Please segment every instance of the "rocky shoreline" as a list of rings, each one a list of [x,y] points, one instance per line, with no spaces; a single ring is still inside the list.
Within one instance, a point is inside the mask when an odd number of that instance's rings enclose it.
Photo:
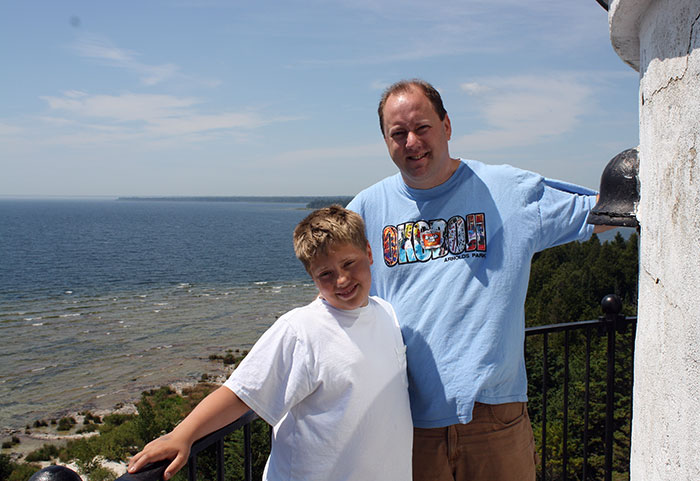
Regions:
[[[1,428],[0,433],[0,439],[3,445],[0,453],[9,456],[14,463],[24,463],[27,455],[47,445],[62,447],[67,441],[100,435],[98,431],[86,432],[77,432],[82,428],[90,424],[90,420],[97,418],[101,419],[112,414],[137,414],[136,401],[131,402],[118,403],[111,409],[103,409],[88,411],[68,411],[54,417],[49,417],[50,421],[44,419],[34,420],[23,429],[9,428]],[[200,382],[220,384],[224,382],[228,374],[223,375],[210,376],[200,381],[190,381],[174,383],[168,386],[178,394],[182,395],[183,389],[194,387]],[[126,472],[126,463],[103,460],[101,464],[115,473],[118,477]],[[59,430],[59,418],[71,419],[75,423],[67,430]],[[43,468],[53,463],[48,461],[36,461],[31,463],[38,465]],[[77,466],[73,463],[67,463],[66,467],[78,472]]]
[[[19,429],[3,428],[0,435],[3,444],[10,442],[13,446],[1,449],[1,453],[8,455],[13,462],[24,462],[27,455],[47,445],[53,445],[57,447],[64,445],[67,441],[100,435],[97,431],[79,433],[75,432],[85,425],[86,411],[73,412],[60,416],[75,420],[75,424],[71,429],[64,431],[58,429],[58,424],[46,423],[46,426],[42,425],[25,429]],[[127,403],[110,410],[90,411],[91,416],[102,418],[111,414],[133,414],[137,412],[135,404]],[[124,463],[117,463],[105,462],[104,464],[117,473],[126,471],[126,465],[120,466]],[[46,461],[37,461],[32,463],[44,467],[52,463]],[[68,465],[72,469],[77,471],[77,467]],[[45,420],[35,420],[42,424]]]

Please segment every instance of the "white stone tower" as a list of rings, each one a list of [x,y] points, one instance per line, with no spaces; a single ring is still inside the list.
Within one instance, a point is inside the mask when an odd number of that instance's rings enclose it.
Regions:
[[[640,73],[639,107],[640,111],[639,181],[641,194],[636,214],[641,226],[638,322],[635,359],[631,473],[632,481],[661,480],[667,481],[700,480],[700,156],[700,0],[614,0],[609,7],[609,21],[612,44],[620,57]]]

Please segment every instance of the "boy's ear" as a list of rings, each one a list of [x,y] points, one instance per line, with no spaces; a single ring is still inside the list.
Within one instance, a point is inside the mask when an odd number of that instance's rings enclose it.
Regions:
[[[368,241],[367,244],[367,253],[370,264],[370,265],[373,264],[373,260],[371,247]]]

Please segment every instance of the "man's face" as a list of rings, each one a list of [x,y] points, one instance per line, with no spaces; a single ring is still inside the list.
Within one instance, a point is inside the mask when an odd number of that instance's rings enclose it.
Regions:
[[[408,91],[392,94],[387,100],[384,107],[384,135],[390,156],[399,169],[406,184],[413,188],[428,189],[444,183],[456,169],[458,162],[449,158],[448,141],[451,135],[451,125],[448,115],[441,121],[429,100],[419,88],[413,88]]]

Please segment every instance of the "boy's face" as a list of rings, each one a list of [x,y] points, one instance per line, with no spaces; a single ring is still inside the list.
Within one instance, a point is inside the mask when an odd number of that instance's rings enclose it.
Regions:
[[[368,243],[365,249],[361,249],[351,244],[340,244],[332,247],[326,255],[320,255],[311,260],[309,268],[310,274],[320,292],[320,296],[335,308],[346,310],[350,310],[367,305],[371,281],[370,266],[373,261],[370,247]]]

